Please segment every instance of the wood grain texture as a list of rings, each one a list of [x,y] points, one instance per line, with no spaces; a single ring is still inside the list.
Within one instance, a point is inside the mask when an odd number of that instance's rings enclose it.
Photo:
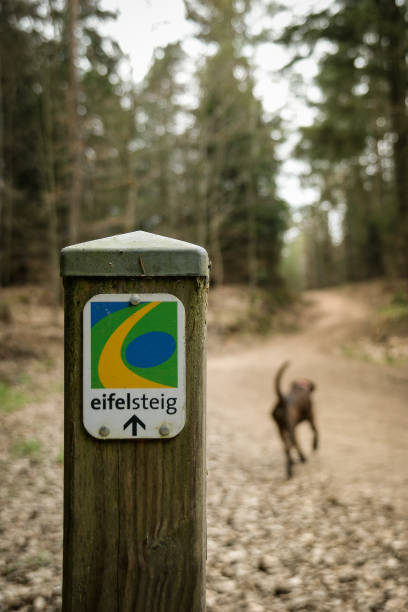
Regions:
[[[206,544],[205,515],[205,334],[206,278],[72,278],[64,278],[65,291],[65,407],[63,612],[194,612],[205,610],[205,566]],[[96,440],[86,432],[82,423],[82,311],[88,299],[99,293],[160,293],[171,293],[183,302],[186,313],[186,424],[181,433],[170,440]]]

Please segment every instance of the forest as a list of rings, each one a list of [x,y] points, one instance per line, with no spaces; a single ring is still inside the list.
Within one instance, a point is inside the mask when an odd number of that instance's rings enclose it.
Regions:
[[[141,83],[123,75],[122,64],[128,61],[118,42],[105,35],[102,25],[116,17],[100,0],[2,0],[0,4],[0,221],[1,233],[0,286],[47,281],[56,300],[59,292],[59,250],[66,245],[139,229],[182,239],[206,247],[212,262],[212,283],[237,283],[269,288],[289,281],[305,289],[382,276],[401,277],[408,276],[408,8],[403,0],[336,0],[322,9],[319,1],[305,19],[291,18],[278,34],[270,25],[272,17],[289,8],[267,0],[185,0],[185,13],[204,52],[190,80],[181,77],[188,58],[181,40],[156,49],[149,70]],[[313,121],[300,127],[290,156],[303,162],[302,184],[315,190],[315,202],[296,210],[279,195],[278,182],[282,161],[278,146],[287,139],[286,126],[279,113],[267,113],[255,93],[254,49],[270,41],[287,48],[291,59],[282,70],[290,81],[302,59],[315,56],[318,68],[314,83],[319,95],[309,96],[307,88],[298,83],[299,94],[313,111]],[[263,19],[254,29],[253,11]],[[333,233],[333,213],[340,227]],[[287,237],[290,228],[296,228],[290,241]]]
[[[206,556],[206,612],[400,612],[408,610],[408,401],[408,0],[0,0],[0,612],[167,611],[187,612],[205,608],[190,606],[190,596],[205,587],[196,561]],[[65,313],[58,256],[65,246],[139,230],[205,246],[211,261],[209,296],[204,278],[161,278],[65,279]],[[169,288],[185,307],[186,317],[169,320],[165,310],[136,326]],[[83,303],[92,295],[107,312],[103,293],[123,308],[97,326]],[[143,70],[139,70],[121,25],[127,10],[134,11],[127,28],[141,57],[141,21],[149,48]],[[102,418],[95,437],[86,433],[87,380],[93,393],[91,409]],[[164,415],[152,440],[140,439],[150,414]],[[171,37],[159,36],[179,10],[184,26]],[[121,379],[121,363],[143,373],[140,381]],[[182,391],[185,428],[173,436]],[[116,430],[133,438],[119,440],[104,418],[114,412]],[[117,295],[131,286],[134,310]],[[277,407],[285,413],[285,432],[272,417]],[[169,380],[146,380],[157,365]],[[310,406],[319,443],[314,443]]]

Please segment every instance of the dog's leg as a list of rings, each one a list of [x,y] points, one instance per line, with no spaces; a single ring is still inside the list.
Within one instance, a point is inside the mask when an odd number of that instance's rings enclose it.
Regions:
[[[295,433],[295,429],[293,425],[289,423],[288,431],[289,439],[291,444],[295,447],[301,462],[304,463],[306,462],[306,458],[301,449],[297,440]]]
[[[317,450],[319,440],[318,431],[315,423],[313,409],[311,402],[310,401],[309,410],[308,421],[309,421],[311,428],[313,432],[313,441],[312,446],[313,450]]]
[[[286,469],[287,477],[288,479],[292,478],[293,474],[293,462],[292,458],[290,454],[290,450],[288,446],[285,447],[286,461]]]
[[[291,448],[291,444],[287,430],[286,432],[285,430],[284,435],[285,452],[286,458],[286,470],[287,478],[290,479],[293,475],[293,461],[290,450]]]
[[[288,434],[286,428],[279,423],[277,423],[279,433],[283,443],[286,460],[286,470],[287,478],[290,479],[293,474],[293,461],[290,452],[291,445]]]
[[[310,419],[310,423],[313,433],[313,450],[317,450],[318,448],[318,444],[319,440],[318,431],[315,424],[313,417]]]

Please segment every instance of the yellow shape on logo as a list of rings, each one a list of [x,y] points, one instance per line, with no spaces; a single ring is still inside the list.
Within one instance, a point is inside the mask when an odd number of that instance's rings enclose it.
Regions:
[[[168,386],[146,379],[131,371],[122,361],[121,350],[124,341],[127,335],[136,323],[161,302],[150,302],[128,318],[119,326],[109,338],[104,347],[101,353],[98,365],[98,374],[101,382],[105,388],[170,388]]]

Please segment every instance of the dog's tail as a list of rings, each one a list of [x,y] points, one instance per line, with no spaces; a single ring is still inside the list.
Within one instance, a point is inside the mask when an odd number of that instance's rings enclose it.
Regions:
[[[275,387],[276,393],[280,401],[281,400],[283,399],[283,395],[280,388],[280,384],[282,376],[284,372],[289,365],[290,361],[285,361],[280,367],[277,372],[275,379]]]

